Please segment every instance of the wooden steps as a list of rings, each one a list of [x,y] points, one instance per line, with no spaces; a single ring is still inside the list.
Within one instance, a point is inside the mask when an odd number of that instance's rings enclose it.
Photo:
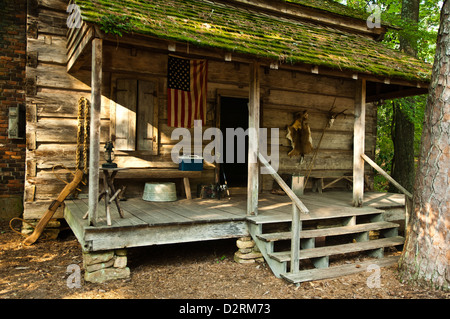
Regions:
[[[379,239],[375,240],[371,240],[364,242],[360,242],[338,245],[329,246],[314,248],[306,249],[302,249],[300,255],[300,260],[313,258],[326,257],[333,255],[345,254],[348,253],[366,251],[395,246],[402,245],[404,241],[403,237],[399,236],[395,236],[397,237]],[[269,254],[270,257],[280,262],[286,262],[291,261],[290,251],[283,252],[278,252]]]
[[[360,263],[346,264],[322,269],[318,269],[304,270],[296,274],[292,274],[288,273],[282,274],[281,277],[294,284],[302,282],[334,278],[349,275],[360,272],[366,272],[369,266],[375,264],[381,267],[385,267],[390,266],[398,262],[400,256],[394,256],[373,260],[367,261]]]
[[[377,230],[394,229],[398,228],[399,224],[389,222],[381,221],[382,222],[377,222],[350,226],[334,227],[322,229],[305,230],[300,233],[300,238],[304,239],[307,238],[312,238],[329,236],[333,236],[358,233]],[[269,242],[271,241],[290,240],[292,233],[290,232],[278,232],[276,233],[272,233],[257,235],[261,240]]]
[[[335,207],[331,206],[326,209],[321,209],[319,214],[317,214],[312,211],[307,215],[301,214],[301,221],[308,221],[321,220],[341,218],[345,218],[362,216],[375,215],[379,216],[384,212],[378,209],[370,207],[357,208],[349,207]],[[292,217],[290,213],[289,214],[276,212],[265,212],[257,216],[253,216],[247,217],[248,221],[257,225],[262,224],[280,223],[287,222],[291,222]]]
[[[391,265],[397,262],[398,257],[384,257],[385,248],[403,246],[404,238],[398,235],[399,224],[383,221],[383,211],[373,208],[333,207],[321,214],[301,215],[301,222],[304,229],[300,231],[300,249],[299,253],[300,271],[294,274],[290,272],[291,254],[290,243],[292,234],[290,230],[291,218],[290,214],[280,214],[269,212],[247,218],[250,232],[262,254],[275,275],[292,283],[298,284],[305,281],[331,278],[350,274],[366,270],[368,265],[376,264],[382,267]],[[362,252],[371,259],[362,263],[354,264],[347,264],[349,260]],[[340,265],[335,264],[339,258]]]

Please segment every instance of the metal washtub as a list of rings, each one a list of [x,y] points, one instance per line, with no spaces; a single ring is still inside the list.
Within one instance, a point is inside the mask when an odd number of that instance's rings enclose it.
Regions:
[[[146,183],[144,190],[143,197],[142,199],[146,201],[161,202],[168,202],[177,200],[176,187],[175,183],[171,182],[167,182],[163,183]]]

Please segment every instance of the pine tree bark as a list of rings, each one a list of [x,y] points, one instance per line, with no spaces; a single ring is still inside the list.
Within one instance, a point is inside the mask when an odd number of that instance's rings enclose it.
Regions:
[[[399,266],[400,270],[400,276],[403,281],[417,283],[441,289],[450,289],[450,170],[450,148],[449,144],[450,138],[450,0],[445,0],[441,14],[441,23],[438,35],[437,49],[427,104],[418,171],[415,179],[414,208],[407,232],[407,236]]]
[[[414,123],[404,110],[400,107],[398,103],[394,103],[392,137],[394,148],[394,156],[391,171],[391,176],[401,185],[411,192],[413,191],[413,187],[415,174],[414,159]],[[420,0],[402,0],[402,13],[401,11],[402,20],[412,25],[413,27],[417,25],[419,18]],[[400,49],[410,55],[417,56],[417,51],[416,47],[412,42],[410,38],[404,36],[400,36]],[[391,183],[389,187],[389,192],[400,192]],[[414,105],[413,99],[406,98],[407,105]]]

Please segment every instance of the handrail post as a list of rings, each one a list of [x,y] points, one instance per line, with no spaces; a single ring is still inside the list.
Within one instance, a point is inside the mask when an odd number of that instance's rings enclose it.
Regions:
[[[309,210],[304,205],[294,192],[290,188],[277,173],[274,169],[262,155],[258,151],[258,157],[260,161],[268,170],[270,174],[290,198],[292,202],[292,212],[291,235],[291,261],[290,272],[294,274],[300,272],[300,233],[302,226],[301,218],[300,217],[300,213],[308,214]]]
[[[291,239],[291,266],[290,273],[298,273],[300,268],[299,254],[300,248],[300,232],[301,226],[300,215],[299,210],[294,202],[292,202],[292,221],[291,230],[292,234]]]
[[[413,195],[396,181],[380,167],[371,159],[366,155],[365,154],[361,154],[361,158],[364,160],[376,170],[384,177],[396,187],[404,194],[411,199],[413,198]]]
[[[364,154],[361,154],[361,158],[365,161],[377,171],[390,182],[401,192],[405,195],[405,233],[408,229],[408,225],[410,217],[412,213],[413,205],[413,195],[396,181],[386,172],[371,159],[371,158]]]
[[[261,153],[258,153],[258,157],[261,163],[268,169],[269,173],[283,190],[288,196],[291,200],[291,201],[295,203],[302,214],[303,213],[307,214],[310,212],[309,211],[306,207],[300,200],[298,197],[292,190],[277,173],[274,169],[268,162]]]

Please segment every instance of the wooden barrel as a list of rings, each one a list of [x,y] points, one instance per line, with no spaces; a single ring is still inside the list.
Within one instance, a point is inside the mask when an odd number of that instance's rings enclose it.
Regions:
[[[147,201],[162,202],[168,202],[177,200],[176,187],[175,183],[171,182],[167,182],[163,183],[146,183],[144,190],[143,197],[142,199]]]

